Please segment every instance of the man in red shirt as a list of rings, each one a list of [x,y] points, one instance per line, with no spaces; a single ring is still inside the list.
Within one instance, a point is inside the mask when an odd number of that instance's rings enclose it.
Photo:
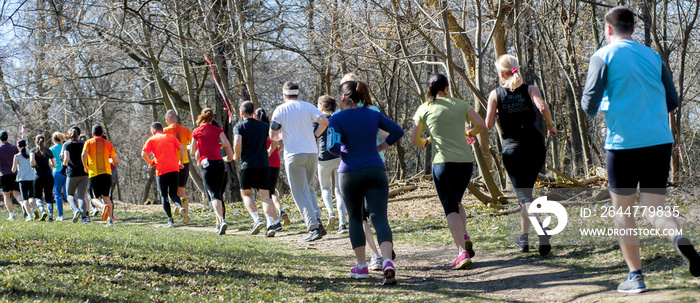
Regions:
[[[182,159],[185,159],[185,147],[174,136],[163,133],[163,127],[159,122],[155,122],[151,126],[152,137],[147,140],[142,151],[142,156],[149,165],[156,168],[156,180],[158,189],[161,196],[161,200],[164,211],[168,217],[168,222],[163,226],[170,229],[174,224],[168,199],[168,195],[175,204],[179,206],[181,201],[178,195],[179,179],[179,172],[183,167]],[[183,217],[183,221],[189,221],[186,212],[179,212]],[[155,159],[148,157],[152,153]]]

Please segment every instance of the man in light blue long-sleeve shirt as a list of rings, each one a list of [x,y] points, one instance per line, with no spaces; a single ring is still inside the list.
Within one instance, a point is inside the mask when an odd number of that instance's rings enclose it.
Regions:
[[[595,52],[590,60],[588,75],[581,103],[582,107],[592,117],[599,111],[604,114],[607,127],[605,146],[607,153],[608,182],[615,212],[614,223],[618,233],[618,241],[630,271],[627,279],[618,286],[618,291],[625,293],[638,293],[646,290],[641,268],[641,260],[638,234],[630,231],[636,231],[635,215],[645,215],[654,227],[670,240],[689,267],[691,274],[700,277],[700,257],[688,239],[679,235],[680,227],[676,218],[679,213],[670,211],[659,215],[640,214],[634,207],[638,185],[640,190],[641,209],[647,210],[668,209],[665,205],[666,184],[669,173],[669,164],[674,140],[669,126],[668,113],[678,106],[678,95],[669,72],[662,62],[661,57],[651,49],[632,40],[631,36],[634,30],[634,13],[627,8],[618,6],[610,10],[605,16],[605,34],[608,45]]]

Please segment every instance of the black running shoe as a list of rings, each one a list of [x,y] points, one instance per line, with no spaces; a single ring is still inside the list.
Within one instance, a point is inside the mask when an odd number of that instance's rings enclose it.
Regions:
[[[538,236],[539,240],[539,248],[538,248],[540,256],[544,256],[550,253],[551,249],[551,245],[549,241],[551,237],[550,235],[545,235],[543,236]],[[542,230],[547,231],[552,230],[548,227],[547,227]]]
[[[326,236],[327,234],[327,232],[325,228],[319,219],[318,224],[318,228],[320,232],[321,236]]]
[[[275,225],[271,225],[267,227],[265,235],[267,237],[274,237],[276,232],[275,229]]]
[[[681,236],[677,236],[674,240],[674,246],[689,268],[690,273],[695,277],[700,276],[700,256],[694,248],[690,240],[686,238]]]

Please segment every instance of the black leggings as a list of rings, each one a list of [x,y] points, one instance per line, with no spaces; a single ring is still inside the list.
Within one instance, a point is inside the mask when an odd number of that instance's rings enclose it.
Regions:
[[[349,230],[350,238],[353,249],[365,245],[366,241],[363,229],[364,206],[365,198],[369,217],[376,231],[378,243],[393,242],[392,235],[387,216],[388,192],[388,181],[383,167],[369,167],[362,169],[339,173],[339,185],[348,211],[349,221]]]
[[[204,185],[208,193],[210,200],[222,200],[222,191],[223,183],[225,176],[225,168],[223,160],[208,160],[209,163],[207,167],[202,166],[201,171]]]
[[[34,193],[34,197],[47,203],[53,203],[54,201],[53,192],[54,180],[52,175],[48,175],[46,176],[36,177],[33,183]]]
[[[26,201],[34,197],[33,188],[34,190],[33,181],[24,180],[22,181],[18,181],[21,194],[22,194],[22,199]]]
[[[156,181],[157,185],[161,198],[162,206],[168,218],[172,218],[171,209],[170,204],[168,200],[168,195],[177,206],[177,207],[181,207],[180,204],[181,203],[180,198],[177,193],[179,185],[179,171],[164,174],[156,177]]]
[[[540,135],[539,139],[533,136],[533,138],[526,140],[512,141],[504,144],[503,153],[503,163],[505,167],[520,203],[528,203],[533,201],[532,192],[533,194],[533,188],[539,173],[544,164],[546,155],[546,150]]]
[[[471,178],[473,167],[473,163],[459,163],[452,162],[448,163],[442,163],[434,164],[432,169],[434,182],[438,196],[442,204],[444,212],[446,216],[452,213],[458,213],[460,204]]]

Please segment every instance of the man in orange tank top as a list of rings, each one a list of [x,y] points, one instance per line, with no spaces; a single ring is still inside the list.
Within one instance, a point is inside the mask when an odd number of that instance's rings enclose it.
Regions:
[[[107,221],[106,227],[113,225],[112,214],[113,206],[110,197],[110,193],[112,180],[110,163],[117,165],[119,160],[111,142],[102,138],[104,131],[102,126],[98,124],[93,127],[93,137],[85,142],[82,153],[82,160],[84,164],[84,168],[89,177],[89,189],[92,193],[92,202],[97,206],[102,208],[102,221]]]

